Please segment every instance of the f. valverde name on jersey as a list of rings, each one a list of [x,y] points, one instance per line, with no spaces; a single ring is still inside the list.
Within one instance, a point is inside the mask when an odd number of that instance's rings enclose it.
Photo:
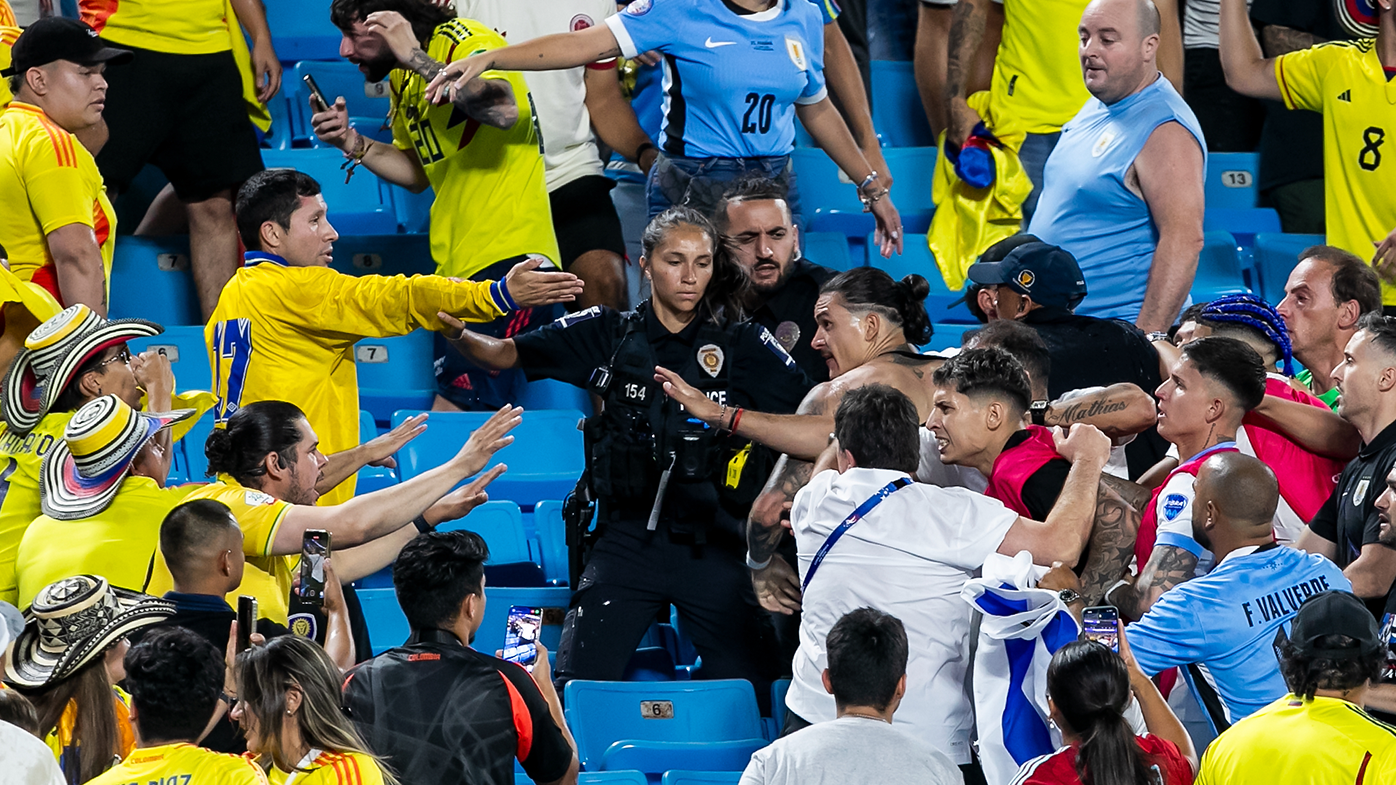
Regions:
[[[1267,623],[1277,619],[1287,618],[1295,614],[1303,603],[1313,596],[1334,589],[1329,584],[1326,576],[1319,576],[1303,582],[1242,602],[1241,607],[1247,619],[1248,627],[1253,627],[1258,623]]]

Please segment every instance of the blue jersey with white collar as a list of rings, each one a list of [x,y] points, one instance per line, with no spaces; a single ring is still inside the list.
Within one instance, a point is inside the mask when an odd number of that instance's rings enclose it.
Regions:
[[[670,155],[693,158],[745,158],[788,155],[794,146],[795,104],[816,104],[827,95],[823,73],[823,16],[814,3],[806,0],[778,0],[771,10],[740,16],[719,0],[635,0],[622,12],[606,20],[627,58],[655,49],[663,55],[663,118],[660,130],[661,148]]]

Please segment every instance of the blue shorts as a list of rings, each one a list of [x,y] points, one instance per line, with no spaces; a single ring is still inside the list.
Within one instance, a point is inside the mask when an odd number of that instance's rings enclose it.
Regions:
[[[440,332],[434,335],[434,368],[438,395],[460,408],[469,411],[493,411],[520,399],[526,379],[522,370],[510,369],[496,371],[480,368],[469,361],[447,342]],[[466,328],[477,333],[499,338],[506,338],[544,326],[565,314],[565,309],[560,303],[512,312],[487,323],[469,323]],[[527,260],[530,255],[521,255],[494,263],[471,276],[470,281],[501,280],[515,264]]]

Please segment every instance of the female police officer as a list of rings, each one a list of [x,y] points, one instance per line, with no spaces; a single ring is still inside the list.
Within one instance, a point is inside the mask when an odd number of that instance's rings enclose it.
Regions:
[[[604,400],[603,412],[586,423],[589,486],[600,507],[599,534],[576,588],[558,656],[557,679],[621,679],[632,652],[658,612],[673,603],[702,658],[705,678],[749,678],[761,697],[778,663],[768,634],[769,622],[756,608],[744,560],[743,523],[772,466],[765,453],[725,430],[694,419],[660,390],[654,378],[656,365],[672,369],[729,412],[728,430],[739,406],[770,412],[793,412],[811,384],[765,327],[740,321],[739,295],[746,282],[741,268],[727,256],[710,221],[691,208],[677,206],[656,217],[643,232],[640,265],[653,296],[628,314],[593,306],[534,332],[502,340],[464,331],[453,342],[471,361],[488,368],[522,368],[531,379],[552,378],[591,390]]]

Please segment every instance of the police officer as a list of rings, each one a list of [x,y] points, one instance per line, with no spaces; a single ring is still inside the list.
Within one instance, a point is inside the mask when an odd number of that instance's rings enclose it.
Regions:
[[[823,284],[835,275],[836,271],[801,258],[799,231],[794,221],[785,189],[778,181],[756,175],[746,175],[733,182],[724,193],[714,212],[714,221],[736,260],[746,271],[751,281],[745,300],[746,311],[752,321],[768,329],[806,375],[815,383],[827,381],[830,375],[825,360],[810,344],[815,333],[814,306]]]
[[[585,482],[599,504],[598,533],[573,597],[557,659],[557,679],[620,679],[639,641],[658,613],[673,604],[701,657],[707,678],[747,678],[762,697],[774,672],[780,669],[767,620],[755,603],[744,559],[743,521],[772,468],[745,440],[731,436],[739,408],[792,413],[812,385],[771,333],[759,325],[738,321],[746,275],[726,254],[710,221],[691,208],[676,206],[655,217],[643,234],[640,267],[653,296],[628,314],[597,306],[565,317],[532,333],[501,340],[463,330],[453,342],[471,361],[488,368],[522,368],[530,379],[552,378],[591,390],[604,400],[602,413],[586,421],[588,467]],[[726,410],[727,421],[712,427],[688,416],[655,382],[656,365],[672,369]]]

